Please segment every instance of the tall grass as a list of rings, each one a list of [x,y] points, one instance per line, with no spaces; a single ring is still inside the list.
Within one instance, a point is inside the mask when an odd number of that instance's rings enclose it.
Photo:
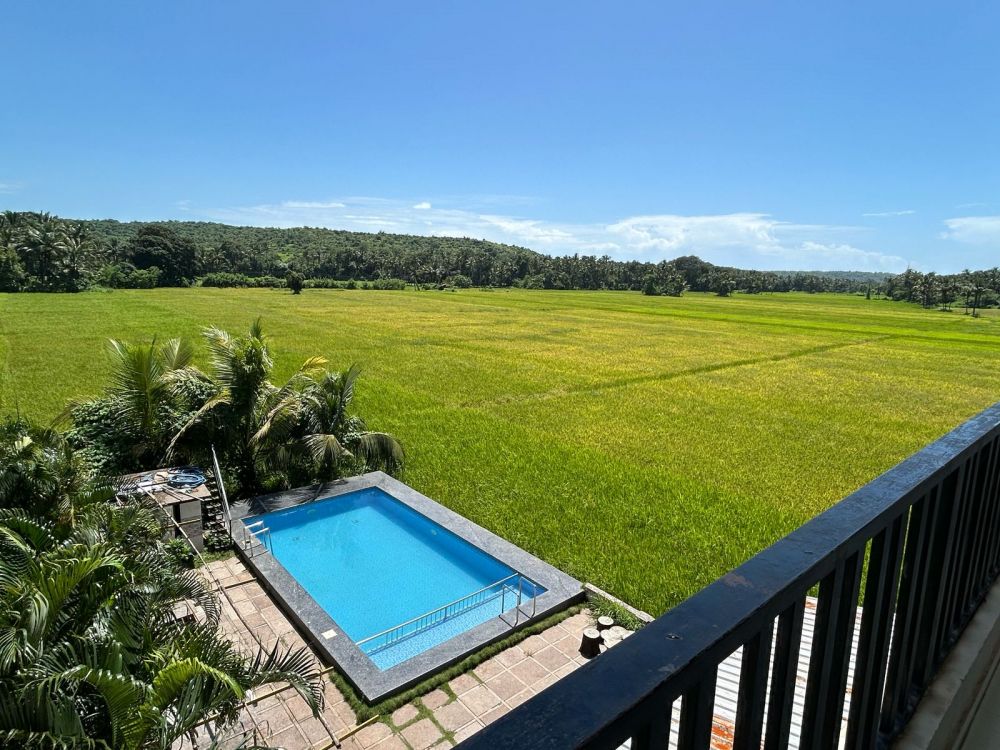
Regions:
[[[307,355],[324,354],[338,367],[357,360],[365,367],[357,402],[372,428],[389,430],[402,439],[409,458],[405,478],[413,486],[552,563],[652,613],[661,612],[1000,397],[1000,318],[963,316],[856,297],[823,295],[650,298],[628,293],[507,291],[446,293],[306,290],[300,297],[273,290],[191,289],[57,295],[0,295],[0,408],[47,420],[59,412],[67,398],[94,394],[106,380],[105,338],[196,337],[204,324],[240,330],[262,315],[284,375]]]

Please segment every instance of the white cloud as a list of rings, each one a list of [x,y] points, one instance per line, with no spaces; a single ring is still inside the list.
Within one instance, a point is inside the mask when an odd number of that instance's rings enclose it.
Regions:
[[[945,239],[949,239],[969,244],[985,244],[1000,243],[1000,216],[994,215],[990,216],[972,216],[947,219],[944,222],[948,230],[939,235]]]
[[[856,247],[847,240],[860,231],[853,227],[806,224],[782,221],[763,213],[740,213],[709,215],[654,214],[627,217],[608,223],[570,223],[473,210],[475,199],[463,202],[463,208],[446,208],[428,203],[372,198],[346,198],[325,203],[298,201],[203,211],[207,218],[240,224],[287,227],[307,225],[361,231],[384,231],[440,236],[463,236],[521,245],[549,254],[606,254],[615,258],[657,261],[691,253],[719,265],[785,270],[869,270],[902,271],[908,263],[902,258]]]
[[[5,182],[0,182],[0,194],[11,194],[16,192],[20,190],[21,185],[17,183]]]
[[[904,216],[916,214],[915,210],[908,209],[906,210],[883,211],[877,212],[870,212],[861,214],[863,217],[886,218]]]
[[[339,202],[320,202],[298,201],[286,201],[281,204],[282,207],[296,209],[319,209],[346,208],[346,204]]]

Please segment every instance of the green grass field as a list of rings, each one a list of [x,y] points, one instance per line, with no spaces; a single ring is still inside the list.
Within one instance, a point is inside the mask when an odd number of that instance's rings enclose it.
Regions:
[[[297,297],[283,291],[191,289],[57,295],[0,295],[0,408],[44,420],[56,415],[68,398],[95,394],[106,378],[105,338],[196,337],[201,327],[213,323],[237,332],[262,315],[283,375],[308,355],[324,354],[338,367],[357,360],[366,368],[357,403],[373,428],[391,431],[403,441],[408,457],[405,482],[583,580],[588,580],[651,612],[661,612],[1000,397],[1000,317],[979,318],[854,297],[799,295],[649,298],[633,293],[496,291],[428,292],[311,291]]]

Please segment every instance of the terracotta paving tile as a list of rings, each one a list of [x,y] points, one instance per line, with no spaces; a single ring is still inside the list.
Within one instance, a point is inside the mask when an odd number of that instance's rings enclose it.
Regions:
[[[512,709],[520,705],[536,694],[529,688],[524,690],[523,690],[510,698],[505,700],[505,703]]]
[[[496,661],[504,666],[509,668],[525,659],[526,655],[519,645],[517,645],[503,651],[495,657]]]
[[[308,739],[311,744],[320,744],[330,740],[330,733],[326,727],[318,719],[310,718],[299,723],[300,728]]]
[[[416,707],[411,704],[406,704],[392,713],[391,718],[393,724],[397,727],[401,727],[407,724],[417,717],[419,713]]]
[[[486,682],[486,686],[490,688],[500,699],[505,701],[509,698],[525,689],[525,684],[518,679],[513,673],[506,671],[499,674]]]
[[[363,745],[353,736],[345,738],[341,741],[342,743],[340,750],[364,750]]]
[[[446,704],[450,699],[447,693],[440,689],[436,689],[421,698],[423,705],[430,710],[436,709]]]
[[[269,743],[275,746],[283,748],[283,750],[309,750],[312,744],[300,731],[297,727],[291,726],[276,734],[273,734],[269,739]]]
[[[534,659],[548,670],[554,672],[569,662],[571,659],[559,650],[552,646],[548,646],[534,655]]]
[[[536,692],[540,692],[556,683],[560,679],[554,674],[549,674],[548,676],[538,681],[538,682],[531,686]]]
[[[529,687],[534,687],[536,683],[549,675],[549,671],[543,666],[533,659],[528,658],[510,668],[510,672]]]
[[[450,681],[449,685],[454,693],[459,696],[463,693],[479,685],[479,681],[469,674],[464,674]]]
[[[449,731],[455,731],[464,726],[475,719],[475,717],[468,707],[460,701],[456,701],[439,708],[434,711],[434,717],[442,727]]]
[[[285,702],[285,706],[289,712],[296,721],[303,721],[312,717],[312,710],[302,697],[301,695],[294,695]]]
[[[444,736],[441,731],[429,718],[424,718],[410,725],[402,730],[402,735],[406,742],[415,750],[425,750],[433,745]]]
[[[490,711],[481,717],[481,721],[487,725],[495,721],[507,713],[509,713],[511,709],[505,705],[501,705]]]
[[[489,659],[478,666],[474,670],[478,677],[485,682],[496,675],[505,670],[506,667],[495,659]]]
[[[409,750],[409,746],[397,735],[393,735],[378,743],[375,747],[375,750]]]
[[[377,743],[392,735],[392,730],[385,724],[381,722],[374,722],[353,735],[363,747],[368,748],[375,746]]]
[[[484,685],[480,685],[459,696],[459,700],[467,706],[474,715],[479,716],[500,704],[501,700],[491,689]]]
[[[553,673],[559,680],[567,676],[577,669],[578,669],[580,665],[574,661],[570,661],[565,665],[557,670]]]
[[[269,731],[273,734],[281,731],[293,723],[292,718],[282,703],[271,708],[253,712],[259,723],[266,724]]]
[[[477,720],[456,731],[454,737],[457,744],[470,737],[485,726],[481,722]]]
[[[581,643],[581,636],[567,636],[554,643],[553,647],[557,649],[571,659],[579,656],[579,651]]]
[[[344,726],[352,726],[358,723],[356,716],[350,707],[345,701],[332,705],[332,711],[340,720]]]
[[[548,645],[548,643],[541,636],[536,634],[528,637],[519,644],[521,649],[528,655],[533,655]]]

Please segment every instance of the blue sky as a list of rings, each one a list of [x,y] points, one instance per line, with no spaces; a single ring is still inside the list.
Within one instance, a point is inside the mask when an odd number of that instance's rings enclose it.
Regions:
[[[8,3],[0,55],[5,94],[0,114],[0,208],[44,210],[71,217],[212,220],[271,226],[303,225],[484,237],[558,254],[576,252],[655,260],[694,252],[714,262],[769,269],[955,270],[1000,264],[1000,5],[993,3],[632,2],[271,2],[67,2]]]

